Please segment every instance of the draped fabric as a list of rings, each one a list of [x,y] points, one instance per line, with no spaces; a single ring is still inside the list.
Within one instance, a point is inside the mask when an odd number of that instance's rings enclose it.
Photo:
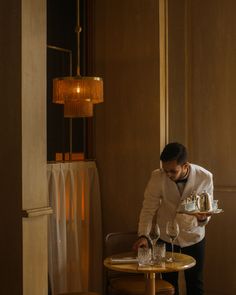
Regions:
[[[50,283],[53,295],[57,295],[59,293],[70,292],[93,291],[101,293],[102,287],[102,240],[101,217],[101,208],[98,173],[95,162],[90,161],[88,162],[78,162],[47,164],[48,195],[50,205],[53,209],[53,213],[49,221],[49,275]]]

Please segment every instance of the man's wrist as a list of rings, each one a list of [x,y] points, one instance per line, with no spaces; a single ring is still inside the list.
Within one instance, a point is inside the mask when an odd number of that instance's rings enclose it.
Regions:
[[[141,235],[137,238],[139,239],[143,239],[142,238],[146,239],[148,244],[149,248],[151,247],[151,243],[149,238],[145,235]]]
[[[208,217],[203,217],[205,218],[197,218],[198,222],[203,223],[207,221],[208,219]]]

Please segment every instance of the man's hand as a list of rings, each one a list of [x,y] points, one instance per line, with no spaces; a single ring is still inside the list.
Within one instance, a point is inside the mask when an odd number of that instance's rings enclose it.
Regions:
[[[194,215],[197,219],[199,222],[203,222],[207,220],[207,216],[208,217],[212,215],[212,213],[205,213],[203,214],[199,213],[195,213]]]
[[[148,248],[148,242],[146,238],[145,237],[141,237],[134,243],[133,248],[134,249],[132,250],[137,251],[139,247],[144,247]]]

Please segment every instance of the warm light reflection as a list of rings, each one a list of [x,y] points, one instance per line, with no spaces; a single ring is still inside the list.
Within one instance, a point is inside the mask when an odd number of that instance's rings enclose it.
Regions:
[[[67,177],[65,180],[65,203],[60,203],[61,200],[58,194],[59,206],[59,211],[61,214],[61,207],[66,205],[66,225],[67,229],[71,234],[76,235],[75,231],[80,230],[79,234],[81,238],[79,240],[78,248],[80,252],[81,265],[83,266],[83,270],[81,272],[82,289],[86,290],[88,287],[88,277],[90,261],[89,260],[89,251],[90,247],[89,236],[89,216],[86,199],[85,192],[86,194],[86,175],[84,171],[80,171],[79,176],[80,180],[74,188],[74,190],[71,189],[71,175],[67,173]],[[72,264],[70,265],[71,269],[76,268],[72,261]],[[64,216],[60,216],[60,219],[63,220]],[[80,224],[79,228],[76,227]]]
[[[85,157],[84,153],[61,153],[57,152],[59,153],[55,153],[55,161],[61,162],[64,161],[82,161],[86,158]]]
[[[63,161],[63,153],[55,153],[55,161]]]
[[[66,183],[65,194],[66,194],[65,198],[66,206],[66,219],[67,223],[71,221],[72,220],[74,220],[74,216],[72,216],[74,212],[71,207],[70,200],[70,180],[69,182],[67,177]]]
[[[84,221],[85,221],[85,183],[84,174],[82,174],[82,180],[81,195],[81,220]]]
[[[67,177],[65,185],[65,191],[66,197],[65,195],[66,214],[66,218],[67,222],[75,221],[75,214],[74,212],[78,210],[75,207],[76,205],[79,210],[80,207],[80,213],[82,213],[76,217],[83,222],[85,222],[85,209],[86,211],[85,204],[85,177],[83,172],[80,176],[81,178],[81,187],[77,187],[76,195],[71,198],[71,193],[72,193],[70,189],[71,186],[70,181],[71,181],[69,177]]]

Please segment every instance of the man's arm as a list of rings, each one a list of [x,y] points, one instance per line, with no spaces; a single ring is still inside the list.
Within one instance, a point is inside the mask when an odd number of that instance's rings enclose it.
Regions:
[[[133,248],[134,251],[137,251],[139,247],[143,247],[148,248],[149,246],[149,242],[147,237],[145,236],[140,236],[136,242],[134,243]]]
[[[138,232],[139,238],[134,245],[134,250],[137,250],[138,247],[148,247],[149,239],[148,241],[148,236],[151,230],[153,217],[156,211],[159,207],[160,206],[161,194],[161,179],[160,172],[154,172],[151,177],[145,190],[144,197],[143,205],[141,211],[139,219]]]

